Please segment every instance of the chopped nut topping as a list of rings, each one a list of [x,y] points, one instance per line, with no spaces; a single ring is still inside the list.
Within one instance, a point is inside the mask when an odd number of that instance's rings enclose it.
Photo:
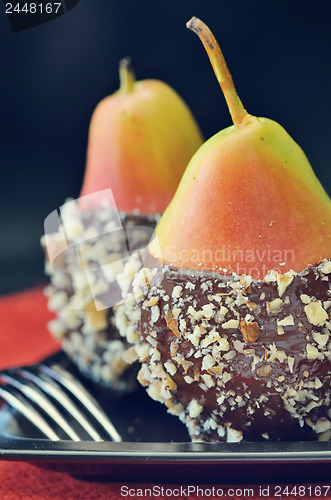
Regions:
[[[188,307],[187,313],[193,317],[194,319],[198,320],[202,319],[203,315],[203,311],[197,311],[191,306]]]
[[[180,286],[175,286],[173,289],[172,293],[172,297],[175,298],[179,298],[182,293],[183,288]]]
[[[231,381],[232,376],[231,374],[227,372],[223,372],[222,378],[224,383],[227,383],[230,379]]]
[[[306,412],[308,413],[313,409],[317,407],[318,405],[315,401],[311,401],[307,406],[305,409]]]
[[[255,354],[255,349],[244,349],[243,352],[244,355],[247,356],[254,356]]]
[[[157,304],[159,300],[159,297],[155,296],[156,297],[152,297],[149,301],[144,304],[144,308],[151,307]]]
[[[221,306],[219,310],[219,314],[222,316],[225,316],[228,311],[228,308],[224,307],[226,306]]]
[[[179,327],[181,332],[184,334],[186,331],[186,326],[187,328],[186,321],[185,319],[181,319],[179,323]]]
[[[293,356],[288,356],[287,359],[288,369],[289,367],[290,373],[293,373],[294,364],[294,360]]]
[[[213,366],[207,370],[208,372],[209,373],[217,375],[222,375],[223,369],[221,366]]]
[[[196,418],[203,410],[203,406],[198,403],[196,399],[193,399],[189,404],[187,407],[187,408],[189,412],[189,416],[192,418]]]
[[[260,337],[261,331],[261,330],[259,326],[256,322],[247,323],[243,317],[240,322],[240,330],[243,336],[247,343],[253,343]]]
[[[177,368],[176,368],[175,364],[170,361],[166,361],[164,365],[168,373],[172,376],[177,372]]]
[[[165,314],[165,318],[167,325],[177,338],[181,338],[181,334],[179,331],[178,327],[178,323],[177,321],[171,314],[167,313]]]
[[[291,314],[286,317],[280,320],[277,320],[277,325],[282,326],[293,326],[294,324],[294,319],[292,315]]]
[[[158,346],[157,345],[157,340],[152,337],[153,336],[148,335],[146,338],[147,342],[153,346],[154,347]]]
[[[326,418],[319,418],[316,423],[313,427],[313,429],[317,434],[322,433],[327,431],[331,429],[331,421]]]
[[[327,261],[322,265],[321,270],[321,272],[324,274],[330,274],[331,272],[331,261]]]
[[[210,354],[206,354],[203,359],[201,368],[202,370],[206,370],[210,369],[214,364],[215,366],[215,360]]]
[[[186,286],[184,287],[187,289],[192,291],[193,290],[196,288],[196,285],[190,282],[187,282]]]
[[[238,340],[235,340],[233,344],[235,349],[240,353],[244,352],[243,351],[244,345],[244,343]]]
[[[268,283],[275,282],[277,279],[277,271],[273,270],[269,270],[263,279],[263,282]]]
[[[329,334],[322,334],[318,332],[313,332],[312,335],[314,340],[322,347],[324,347],[326,344],[329,338]]]
[[[204,317],[209,319],[214,316],[214,312],[213,310],[215,306],[212,304],[207,304],[203,306],[202,307],[202,312],[203,310]]]
[[[276,313],[280,312],[283,306],[283,302],[282,299],[278,298],[277,298],[270,302],[267,302],[267,311],[269,314],[272,313]]]
[[[181,309],[173,307],[175,308],[172,309],[172,313],[175,319],[177,319],[181,311]]]
[[[308,321],[312,324],[316,326],[320,326],[323,325],[328,318],[328,314],[327,313],[323,308],[321,304],[321,301],[317,300],[319,301],[314,301],[307,304],[304,308]]]
[[[201,346],[202,348],[207,347],[211,344],[215,342],[220,340],[220,337],[217,331],[216,332],[216,328],[213,328],[209,333],[208,335],[204,337],[204,338],[201,342]]]
[[[179,342],[177,341],[173,341],[172,343],[171,341],[170,348],[170,352],[172,357],[174,357],[176,354],[179,348]]]
[[[131,364],[135,362],[138,358],[138,356],[134,347],[132,347],[127,350],[123,352],[122,356],[125,362],[129,364]]]
[[[104,329],[107,325],[107,321],[106,310],[103,310],[99,311],[90,311],[86,313],[87,319],[88,322],[94,327],[96,331],[100,331]]]
[[[312,360],[317,358],[319,356],[319,352],[317,348],[311,344],[307,344],[306,348],[307,354],[307,358]]]
[[[222,351],[228,351],[230,347],[228,340],[224,337],[220,337],[218,341],[218,349]]]
[[[152,323],[154,323],[159,319],[160,315],[160,310],[158,306],[156,305],[155,305],[151,307],[151,319]]]
[[[232,319],[222,324],[222,328],[225,329],[234,329],[238,328],[239,324],[239,321],[234,319]]]
[[[286,353],[282,350],[277,350],[276,357],[280,362],[283,362],[287,357]]]
[[[290,271],[282,275],[278,274],[277,277],[278,293],[281,298],[287,288],[292,282],[295,274],[294,271]]]
[[[269,365],[264,365],[260,367],[256,370],[257,375],[262,377],[266,377],[270,375],[272,371],[272,367]]]
[[[309,304],[311,301],[311,297],[310,297],[306,294],[301,294],[300,297],[301,301],[305,304]]]
[[[194,380],[191,376],[185,375],[184,377],[184,381],[188,384],[192,384],[194,381]]]
[[[277,325],[277,334],[279,335],[283,335],[285,332],[284,328],[281,326]]]
[[[138,374],[137,378],[139,382],[143,387],[147,387],[149,384],[149,376],[146,377],[146,370],[148,376],[149,372],[149,371],[146,365],[143,365],[138,373]],[[152,388],[152,387],[155,389],[150,389],[155,391],[155,397],[151,396],[154,399],[160,400],[159,393],[159,392],[161,384],[159,381],[159,386],[157,389],[156,384],[156,383],[149,387]]]

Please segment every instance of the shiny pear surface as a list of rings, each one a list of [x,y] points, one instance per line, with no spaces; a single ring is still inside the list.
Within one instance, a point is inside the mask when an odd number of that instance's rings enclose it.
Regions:
[[[331,201],[315,175],[310,164],[303,151],[280,125],[270,119],[248,116],[241,128],[231,126],[218,133],[206,142],[193,157],[184,175],[174,198],[158,224],[156,231],[157,238],[149,245],[150,252],[163,262],[181,268],[205,269],[211,271],[245,273],[261,278],[271,269],[301,271],[310,264],[314,264],[325,258],[331,258]]]
[[[86,171],[81,196],[110,187],[113,192],[117,208],[129,212],[152,213],[163,212],[174,194],[184,170],[193,154],[203,142],[200,131],[188,107],[176,92],[166,84],[157,80],[134,81],[131,92],[119,91],[101,101],[95,110],[90,123],[87,156]]]

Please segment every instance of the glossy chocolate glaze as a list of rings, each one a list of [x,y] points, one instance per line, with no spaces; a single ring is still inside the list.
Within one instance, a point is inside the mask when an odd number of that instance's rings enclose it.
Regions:
[[[157,349],[160,353],[162,366],[169,361],[174,362],[172,348],[176,343],[177,349],[176,354],[181,354],[190,366],[184,366],[175,362],[177,370],[171,377],[177,386],[172,392],[171,403],[165,401],[168,407],[181,403],[185,409],[180,418],[186,423],[191,420],[191,438],[212,441],[226,440],[226,436],[219,435],[218,428],[213,429],[206,423],[210,417],[220,426],[229,427],[243,433],[244,439],[250,441],[262,440],[267,437],[272,440],[317,439],[312,426],[320,418],[326,417],[329,406],[331,375],[328,343],[322,349],[314,340],[312,332],[324,333],[328,331],[326,324],[318,326],[310,323],[304,309],[304,304],[300,296],[307,295],[311,301],[319,300],[322,304],[330,300],[330,274],[323,275],[315,265],[294,276],[281,298],[282,304],[281,311],[269,312],[267,304],[279,297],[277,282],[252,281],[247,288],[244,284],[235,291],[232,286],[240,277],[170,268],[159,268],[148,289],[144,289],[144,302],[140,300],[141,318],[136,328],[140,334],[142,343],[148,342],[148,336],[152,335],[157,341]],[[191,324],[187,329],[193,328],[188,309],[192,305],[197,312],[205,305],[214,304],[216,310],[220,305],[211,297],[222,293],[222,300],[231,297],[235,300],[227,306],[226,321],[233,319],[240,320],[250,314],[260,329],[260,335],[252,344],[246,341],[239,328],[222,328],[222,324],[215,315],[205,323],[208,331],[214,327],[230,344],[227,352],[234,351],[232,359],[224,359],[225,352],[220,352],[215,366],[222,366],[222,371],[231,374],[230,380],[222,383],[222,375],[213,373],[213,369],[202,370],[203,356],[196,357],[201,347],[193,344],[186,333],[179,332],[178,326],[182,318]],[[151,309],[143,304],[153,296],[158,296],[159,317],[154,323],[151,318]],[[192,420],[188,415],[187,407],[193,398],[204,407],[202,412]],[[282,361],[276,358],[270,361],[270,348],[272,344],[287,357],[293,358],[293,368],[286,358]],[[277,321],[289,316],[293,317],[293,325],[284,326],[284,335],[278,335]],[[319,359],[307,359],[307,343],[318,347],[320,352]],[[201,374],[211,374],[216,385],[208,388],[201,383]],[[173,307],[181,309],[175,323],[169,328],[169,312]],[[172,300],[174,287],[183,287],[180,299]],[[316,407],[307,412],[307,405],[316,400]],[[246,303],[236,302],[238,294],[246,299]],[[243,343],[239,353],[235,341]],[[183,379],[187,374],[191,379],[189,384]],[[153,268],[154,261],[150,259],[149,267]],[[185,288],[189,282],[194,290]],[[257,362],[252,369],[253,356]],[[224,402],[216,401],[221,396]]]

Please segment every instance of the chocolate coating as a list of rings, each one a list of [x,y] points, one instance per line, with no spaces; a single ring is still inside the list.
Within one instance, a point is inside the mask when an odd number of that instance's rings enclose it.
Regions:
[[[131,318],[138,317],[134,322],[137,335],[135,349],[143,364],[138,377],[153,398],[161,401],[187,425],[192,439],[209,441],[274,440],[316,439],[316,433],[325,438],[331,427],[327,414],[330,407],[331,359],[329,334],[331,325],[329,320],[331,267],[327,262],[309,267],[301,273],[271,274],[262,281],[246,276],[233,276],[171,268],[163,268],[150,258],[145,268],[136,274],[133,283],[134,300],[128,300],[119,313]]]
[[[64,225],[72,230],[71,245],[68,249],[61,232],[55,233],[47,244],[52,244],[63,250],[52,264],[46,262],[46,272],[50,277],[51,283],[46,290],[49,308],[56,312],[56,319],[48,325],[52,334],[61,341],[62,347],[84,374],[95,381],[119,391],[131,390],[136,384],[136,366],[132,370],[130,359],[123,359],[123,353],[129,348],[125,338],[121,337],[114,323],[113,305],[122,297],[116,279],[117,273],[121,271],[129,251],[146,246],[159,217],[128,214],[122,212],[118,213],[108,207],[91,210],[80,211],[77,205],[69,205],[67,211],[64,205]],[[81,255],[85,256],[85,269],[81,263]],[[109,267],[113,263],[115,267]]]

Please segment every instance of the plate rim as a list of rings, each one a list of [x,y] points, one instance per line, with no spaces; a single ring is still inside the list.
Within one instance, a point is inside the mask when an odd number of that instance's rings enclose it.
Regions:
[[[42,438],[14,435],[8,431],[11,420],[15,418],[15,411],[6,402],[0,408],[0,460],[7,460],[42,461],[49,460],[75,463],[88,460],[106,463],[156,463],[160,464],[209,463],[217,464],[256,463],[305,463],[309,462],[331,463],[331,441],[278,441],[242,442],[228,443],[224,442],[212,443],[183,441],[157,442],[135,441],[125,441],[118,443],[111,441],[96,442],[92,441],[82,441],[76,442],[68,440],[52,441],[46,438]],[[45,362],[51,359],[66,359],[65,353],[61,350],[39,362]]]

